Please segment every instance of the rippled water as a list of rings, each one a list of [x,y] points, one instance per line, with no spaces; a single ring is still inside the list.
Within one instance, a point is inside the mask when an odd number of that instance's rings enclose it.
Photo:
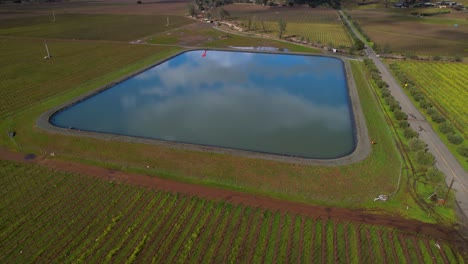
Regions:
[[[354,127],[344,68],[341,60],[328,57],[222,51],[209,51],[197,50],[183,53],[150,69],[59,112],[52,116],[51,123],[60,127],[173,141],[311,158],[322,158],[326,159],[344,156],[353,151],[355,144]]]

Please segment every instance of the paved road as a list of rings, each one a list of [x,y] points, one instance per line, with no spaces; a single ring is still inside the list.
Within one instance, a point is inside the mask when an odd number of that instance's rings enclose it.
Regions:
[[[461,220],[468,229],[468,174],[458,162],[438,136],[424,117],[412,103],[386,66],[377,56],[371,48],[367,47],[365,51],[368,57],[373,60],[380,72],[383,80],[389,85],[389,89],[394,97],[400,103],[402,110],[407,113],[409,117],[408,121],[413,129],[418,132],[420,136],[427,144],[429,149],[434,155],[436,159],[436,167],[445,174],[447,185],[454,179],[453,189],[455,190],[455,197],[462,214]],[[351,26],[356,35],[364,41],[358,32]],[[349,22],[342,12],[340,11],[348,24]]]

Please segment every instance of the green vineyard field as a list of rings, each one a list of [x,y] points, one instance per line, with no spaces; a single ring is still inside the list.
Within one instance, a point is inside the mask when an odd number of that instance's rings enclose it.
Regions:
[[[56,20],[52,21],[52,14],[47,14],[26,18],[22,18],[3,20],[0,26],[0,36],[7,36],[43,38],[66,39],[89,40],[106,40],[129,41],[144,37],[153,34],[182,26],[194,22],[188,18],[177,16],[157,16],[125,15],[99,15],[77,14],[55,14]],[[166,26],[169,18],[169,26]]]
[[[414,82],[416,87],[421,90],[434,105],[439,109],[441,109],[446,118],[450,120],[466,136],[468,132],[468,107],[465,106],[468,99],[468,91],[467,87],[468,79],[468,64],[458,63],[434,62],[408,61],[395,61],[399,68],[406,73],[409,78]]]
[[[349,47],[353,44],[348,35],[336,10],[331,9],[283,8],[278,8],[266,9],[266,11],[260,11],[252,12],[247,9],[238,8],[235,4],[234,7],[230,6],[226,9],[230,10],[232,16],[242,21],[244,27],[248,24],[248,20],[251,20],[251,31],[262,32],[264,24],[267,33],[276,36],[278,31],[278,21],[282,19],[287,22],[286,32],[285,35],[295,35],[315,43],[321,43],[326,45],[331,44],[336,47],[343,46]]]
[[[146,58],[153,58],[154,62],[175,52],[176,48],[134,45],[122,43],[99,43],[64,41],[48,41],[48,47],[53,59],[43,59],[47,54],[42,40],[0,38],[0,47],[2,51],[0,55],[0,117],[4,115],[56,94],[60,93],[107,74],[122,70]]]
[[[462,256],[447,243],[423,236],[406,233],[389,228],[309,217],[226,203],[136,187],[113,181],[54,171],[38,165],[0,161],[0,239],[0,263],[41,263],[53,260],[59,263],[209,263],[283,263],[287,262],[310,263],[422,263],[432,260],[436,263],[463,263]]]

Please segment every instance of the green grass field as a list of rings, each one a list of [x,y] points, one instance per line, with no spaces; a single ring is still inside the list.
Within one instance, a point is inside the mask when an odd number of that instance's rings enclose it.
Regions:
[[[0,36],[32,37],[37,38],[72,39],[129,41],[138,39],[149,35],[179,27],[193,22],[193,20],[184,17],[176,16],[125,15],[100,15],[78,14],[56,14],[56,19],[54,22],[51,14],[47,14],[34,17],[3,20],[0,26]],[[169,17],[169,26],[167,26],[167,20]]]
[[[112,181],[74,174],[62,173],[37,165],[0,161],[0,224],[0,244],[2,251],[0,263],[39,263],[53,260],[57,262],[112,263],[162,263],[280,263],[288,262],[311,263],[399,263],[407,261],[414,263],[423,263],[434,258],[439,263],[465,263],[455,247],[443,241],[437,241],[442,249],[436,250],[433,238],[402,232],[389,228],[354,224],[349,222],[315,219],[300,215],[286,214],[255,208],[135,187]]]
[[[278,36],[278,21],[282,19],[287,22],[285,36],[290,35],[295,35],[299,38],[303,37],[304,39],[316,43],[321,43],[326,45],[331,44],[336,47],[341,46],[350,47],[352,43],[336,11],[332,9],[291,8],[272,8],[238,4],[240,5],[229,5],[224,9],[228,10],[233,18],[242,22],[244,29],[248,29],[248,20],[251,20],[250,32],[265,33],[263,29],[265,26],[266,34],[274,36]],[[216,17],[216,9],[212,14]]]

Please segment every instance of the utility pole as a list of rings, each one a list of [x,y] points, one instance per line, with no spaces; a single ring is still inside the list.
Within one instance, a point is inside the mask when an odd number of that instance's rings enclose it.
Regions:
[[[451,190],[455,179],[453,177],[452,180],[450,184],[449,188],[446,194],[444,201],[444,207],[446,203],[446,202],[448,198],[448,196],[450,192],[450,190]]]
[[[49,52],[48,46],[45,40],[44,41],[45,48],[47,52],[47,56],[45,57],[46,59],[51,58],[51,56]]]

